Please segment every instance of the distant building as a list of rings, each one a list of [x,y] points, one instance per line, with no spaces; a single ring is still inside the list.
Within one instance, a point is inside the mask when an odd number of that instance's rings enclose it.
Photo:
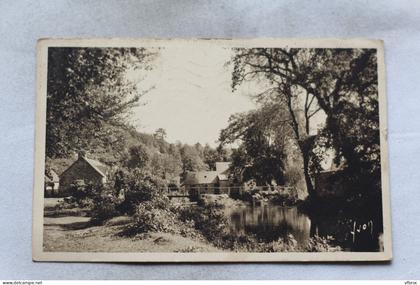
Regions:
[[[169,179],[169,182],[167,186],[169,192],[175,192],[179,191],[180,187],[180,178],[181,177],[177,176]]]
[[[45,175],[44,188],[45,186],[45,195],[48,196],[55,196],[59,194],[59,177],[57,173],[55,171],[51,170],[50,170],[48,174],[49,175]]]
[[[229,194],[230,192],[229,170],[230,164],[229,162],[216,162],[216,171],[205,171],[187,172],[184,179],[183,183],[186,191],[192,195],[203,194]]]
[[[75,183],[80,185],[83,184],[103,184],[107,182],[108,167],[100,162],[99,161],[87,158],[84,154],[80,153],[76,161],[65,170],[60,176],[60,192],[64,193],[68,193],[70,186]]]

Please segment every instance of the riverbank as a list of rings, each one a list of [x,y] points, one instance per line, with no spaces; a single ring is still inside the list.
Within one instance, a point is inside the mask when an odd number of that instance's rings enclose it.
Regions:
[[[285,207],[267,204],[258,206],[239,200],[232,199],[223,195],[206,195],[196,204],[172,205],[170,212],[166,208],[138,213],[134,215],[120,215],[105,219],[98,223],[88,208],[75,207],[71,208],[63,208],[56,202],[46,201],[44,215],[44,251],[81,252],[215,252],[219,251],[250,252],[296,252],[319,251],[336,251],[341,249],[333,245],[328,237],[310,236],[310,224],[307,219],[298,212],[296,207]]]

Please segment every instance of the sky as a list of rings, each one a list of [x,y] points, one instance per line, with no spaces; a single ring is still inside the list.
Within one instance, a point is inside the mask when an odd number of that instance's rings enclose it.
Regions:
[[[267,86],[258,82],[248,82],[241,84],[236,91],[232,92],[231,83],[232,66],[225,64],[232,58],[233,50],[213,45],[201,45],[197,42],[181,46],[168,46],[159,50],[157,57],[153,60],[153,69],[146,71],[142,70],[132,71],[127,74],[128,80],[139,81],[139,90],[145,90],[154,87],[148,93],[141,98],[141,105],[134,110],[132,117],[132,122],[140,132],[153,133],[159,128],[165,129],[167,136],[166,141],[173,143],[179,141],[183,143],[192,144],[199,142],[203,145],[208,144],[213,147],[217,146],[220,130],[228,126],[229,117],[235,113],[244,112],[257,108],[251,97],[265,90]],[[325,120],[325,115],[320,112],[311,119],[311,134],[315,134]]]
[[[147,71],[145,76],[142,72],[133,72],[128,76],[139,79],[145,77],[139,87],[143,90],[153,86],[154,88],[141,98],[141,105],[135,109],[132,118],[134,123],[139,131],[147,133],[152,133],[159,128],[165,129],[167,133],[167,141],[174,143],[178,141],[183,143],[194,144],[198,142],[203,145],[207,143],[212,146],[216,146],[220,131],[227,126],[229,117],[235,113],[246,111],[257,108],[250,97],[258,88],[246,84],[233,94],[231,90],[231,68],[224,65],[232,56],[232,50],[213,46],[199,46],[191,45],[181,47],[167,47],[161,50],[153,63],[153,70]]]

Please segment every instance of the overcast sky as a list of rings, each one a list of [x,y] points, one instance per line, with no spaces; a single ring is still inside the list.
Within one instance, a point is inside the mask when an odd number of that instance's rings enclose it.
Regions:
[[[201,45],[197,42],[190,45],[166,47],[160,50],[153,64],[153,71],[132,71],[127,75],[130,80],[141,81],[139,88],[144,90],[154,86],[141,100],[142,105],[135,109],[132,120],[140,132],[153,133],[159,128],[165,129],[167,133],[167,141],[174,143],[178,141],[183,143],[194,144],[198,142],[203,145],[207,143],[212,146],[216,146],[220,131],[227,126],[229,117],[235,113],[247,111],[257,107],[250,97],[268,88],[259,82],[244,83],[233,93],[231,89],[231,82],[232,66],[226,64],[230,59],[233,53],[231,49],[224,48],[213,45]],[[325,120],[325,114],[319,112],[311,120],[311,133],[315,134]]]
[[[141,102],[145,104],[137,108],[134,113],[133,120],[140,132],[152,133],[159,128],[164,128],[167,133],[167,141],[172,142],[180,141],[184,143],[193,144],[198,142],[215,146],[221,129],[227,126],[229,116],[235,113],[250,110],[256,107],[249,97],[258,89],[248,84],[233,94],[231,90],[231,69],[224,64],[230,59],[232,53],[230,49],[215,47],[189,45],[184,47],[170,47],[160,50],[159,54],[154,63],[154,69],[147,72],[146,79],[140,84],[143,89],[149,86],[155,87],[143,97]],[[130,76],[137,77],[142,76],[138,73],[134,73]]]

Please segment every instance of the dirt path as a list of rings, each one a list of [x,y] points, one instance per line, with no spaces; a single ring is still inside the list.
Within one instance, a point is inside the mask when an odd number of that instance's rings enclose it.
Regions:
[[[138,237],[131,238],[118,236],[117,234],[125,225],[101,226],[88,226],[89,217],[80,217],[71,216],[67,217],[60,217],[56,218],[44,217],[44,251],[67,252],[196,252],[220,251],[206,241],[201,241],[192,239],[178,235],[166,233],[153,233]]]

